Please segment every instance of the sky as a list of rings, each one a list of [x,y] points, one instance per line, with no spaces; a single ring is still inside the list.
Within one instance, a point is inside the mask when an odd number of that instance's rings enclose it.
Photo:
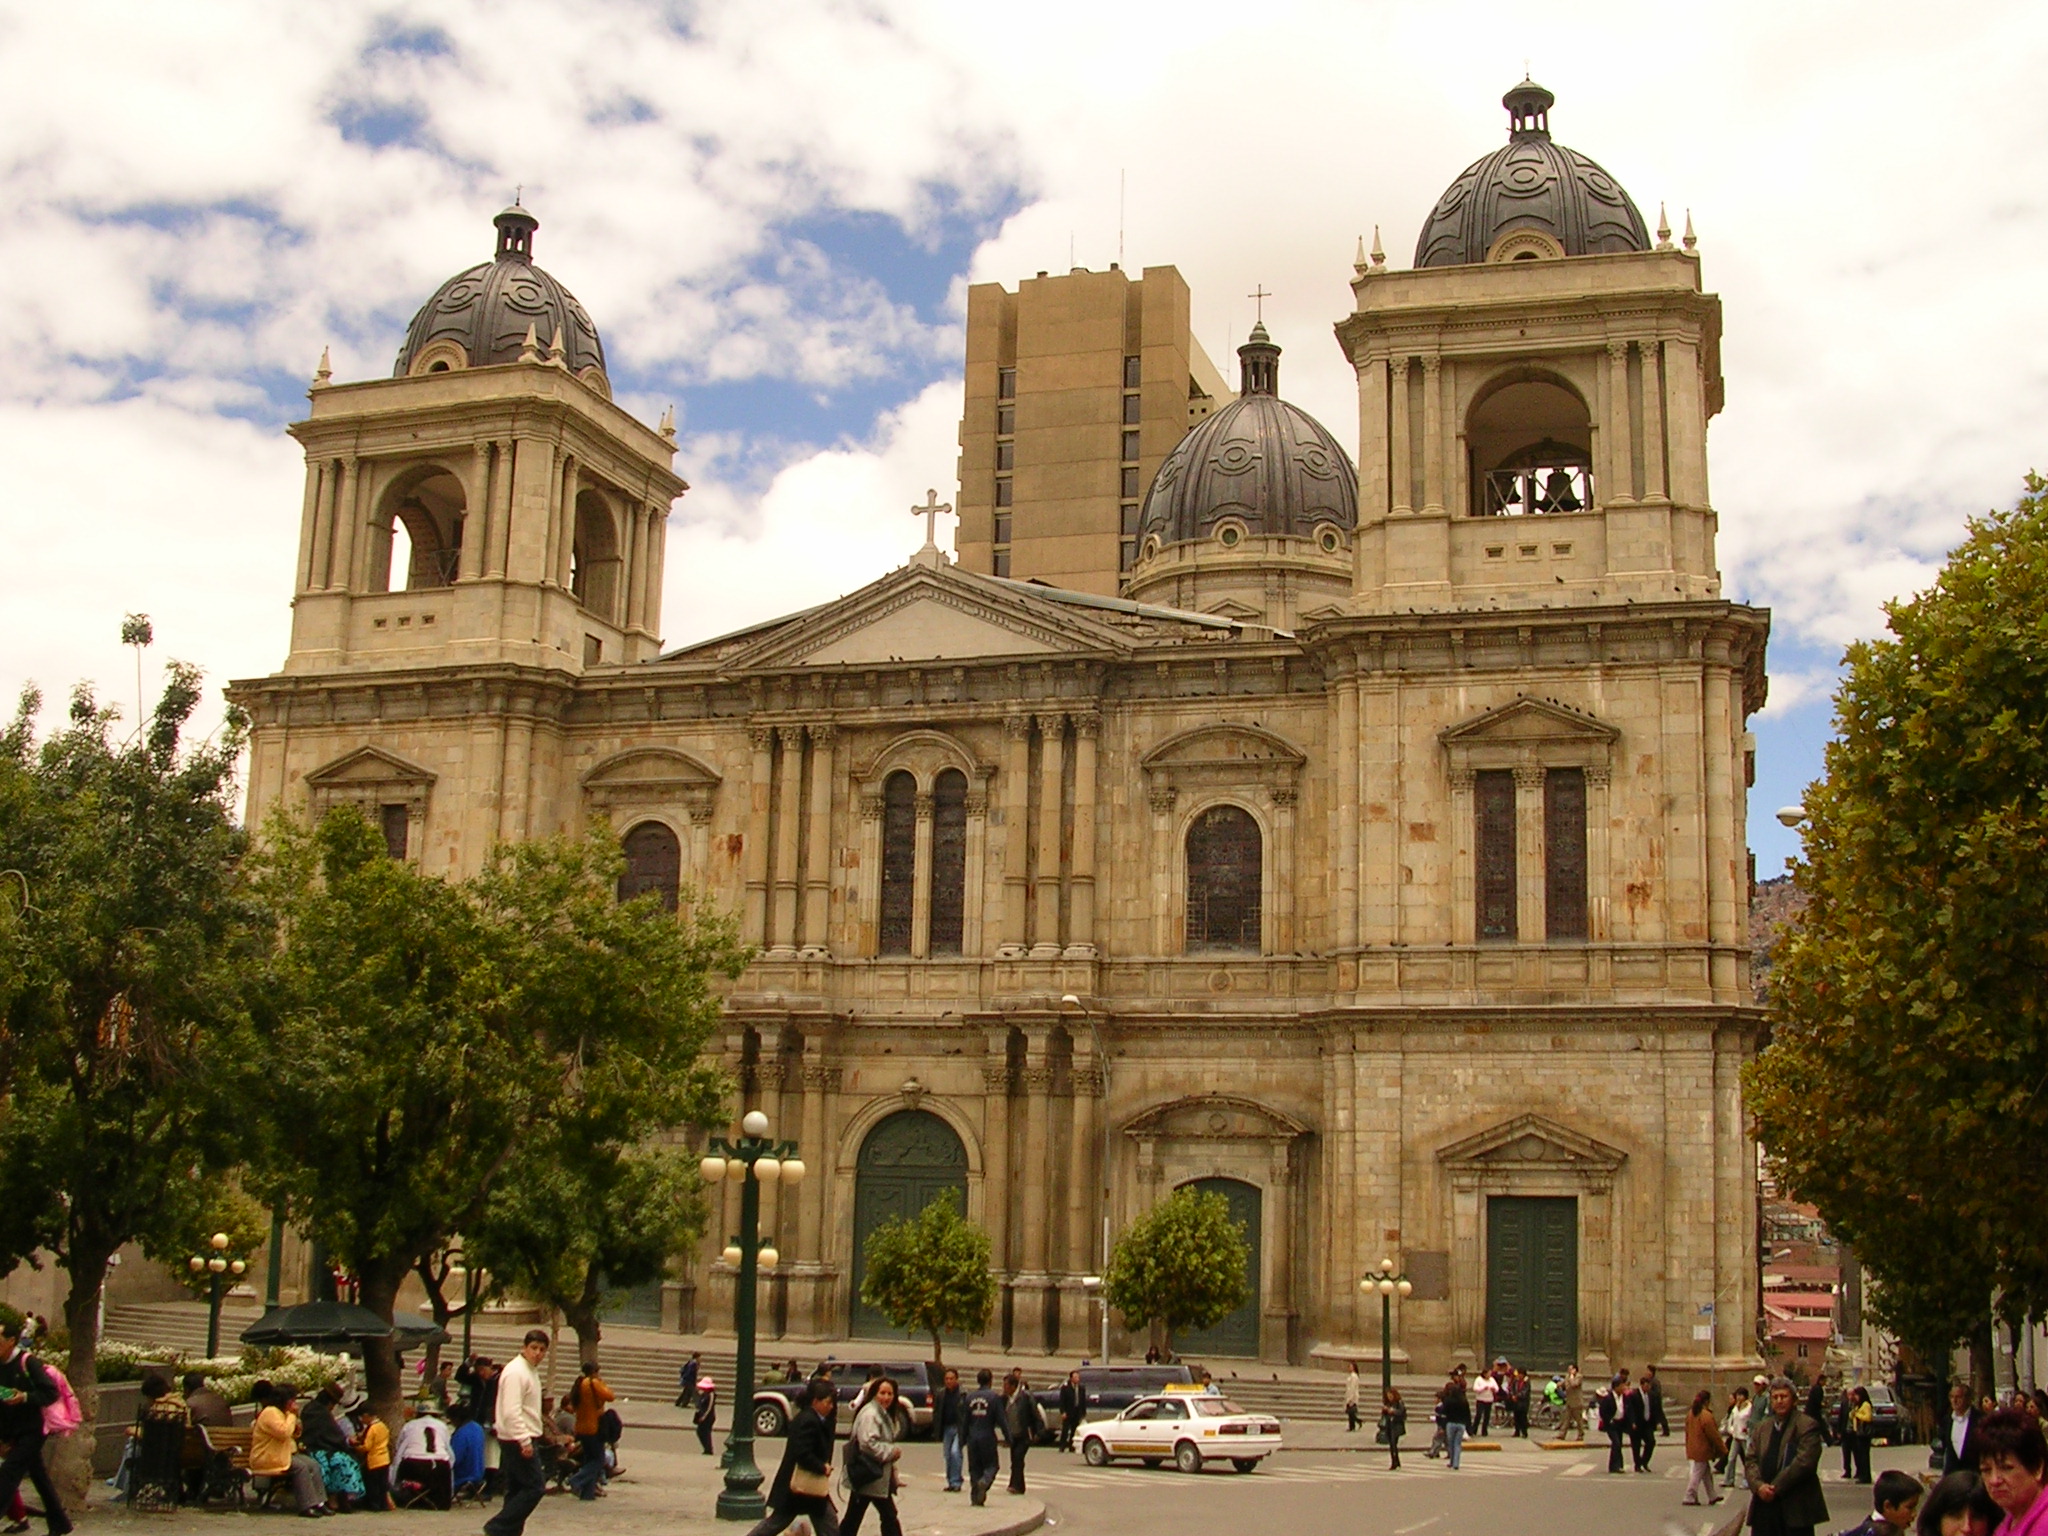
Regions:
[[[132,712],[137,659],[118,643],[124,613],[152,615],[143,689],[174,656],[221,682],[273,672],[284,658],[303,461],[285,433],[324,346],[339,380],[387,375],[408,318],[442,278],[490,255],[490,217],[518,189],[541,221],[535,253],[597,319],[618,400],[648,421],[675,405],[686,496],[671,513],[663,631],[676,644],[836,596],[902,563],[923,534],[906,510],[932,487],[951,500],[966,284],[1081,266],[1176,264],[1191,285],[1197,335],[1223,361],[1250,327],[1254,286],[1284,355],[1281,390],[1356,447],[1355,382],[1334,340],[1358,239],[1379,230],[1394,266],[1406,265],[1428,207],[1462,167],[1503,141],[1502,91],[1528,71],[1557,94],[1553,133],[1613,171],[1650,219],[1693,217],[1707,285],[1724,301],[1727,406],[1709,434],[1725,591],[1773,610],[1771,703],[1761,715],[1750,841],[1769,875],[1797,845],[1771,815],[1819,772],[1842,646],[1883,630],[1883,604],[1926,583],[1972,513],[2013,501],[2048,429],[2048,179],[2047,8],[2029,4],[1743,3],[1180,3],[761,0],[509,0],[305,5],[0,2],[0,266],[11,300],[0,360],[0,689],[39,683],[55,708],[80,679]]]

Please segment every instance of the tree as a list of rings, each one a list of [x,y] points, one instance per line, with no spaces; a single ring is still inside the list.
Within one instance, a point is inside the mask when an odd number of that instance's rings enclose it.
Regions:
[[[250,1102],[261,1102],[264,1131],[255,1181],[355,1275],[362,1304],[388,1318],[406,1274],[480,1222],[524,1151],[551,1146],[566,1156],[687,1121],[714,1101],[720,1083],[697,1055],[718,1014],[711,977],[736,975],[746,959],[727,922],[707,917],[682,926],[651,897],[620,905],[615,894],[622,859],[609,831],[495,849],[479,874],[460,882],[438,879],[388,856],[381,834],[349,806],[309,830],[281,817],[269,831],[265,876],[284,921],[269,977],[251,1006]],[[374,1411],[395,1420],[403,1397],[394,1345],[366,1349],[365,1379]]]
[[[1183,1186],[1134,1223],[1117,1240],[1104,1275],[1103,1288],[1108,1303],[1123,1313],[1130,1326],[1152,1326],[1169,1349],[1174,1332],[1211,1327],[1250,1298],[1248,1272],[1253,1257],[1243,1224],[1232,1221],[1227,1200],[1220,1194]]]
[[[238,716],[214,740],[190,745],[183,731],[201,696],[197,670],[174,663],[151,717],[126,743],[111,738],[115,715],[78,688],[65,726],[39,742],[34,723],[41,701],[31,689],[0,738],[0,1189],[0,1273],[46,1247],[71,1277],[62,1310],[71,1343],[66,1368],[88,1421],[97,1419],[98,1315],[109,1260],[131,1240],[180,1266],[215,1221],[222,1171],[236,1159],[232,1123],[210,1115],[205,1086],[215,1068],[245,967],[258,956],[267,924],[243,877],[244,838],[233,818],[234,766],[243,743]],[[89,1427],[52,1453],[67,1495],[83,1502],[92,1436]]]
[[[2048,1121],[2048,575],[2048,485],[2031,474],[2015,508],[1973,520],[1935,583],[1920,596],[1887,606],[1889,637],[1848,648],[1824,777],[1805,794],[1804,858],[1795,873],[1808,905],[1784,940],[1774,973],[1772,1042],[1744,1072],[1747,1101],[1783,1182],[1854,1246],[1873,1276],[1880,1314],[1931,1358],[1986,1327],[1995,1291],[2007,1320],[2038,1315],[2048,1297],[2048,1231],[2038,1219],[2048,1182],[2038,1151]]]
[[[865,1245],[862,1299],[899,1327],[927,1332],[932,1339],[934,1363],[942,1361],[943,1332],[979,1333],[989,1326],[998,1290],[990,1266],[991,1251],[987,1233],[963,1220],[953,1191],[945,1190],[914,1217],[893,1217],[871,1232]]]

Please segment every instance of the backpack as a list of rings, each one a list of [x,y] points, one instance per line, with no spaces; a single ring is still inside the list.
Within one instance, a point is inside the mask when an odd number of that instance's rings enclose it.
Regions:
[[[43,1427],[46,1436],[61,1436],[70,1434],[80,1428],[83,1421],[82,1408],[68,1380],[61,1371],[44,1361],[31,1358],[30,1367],[42,1370],[50,1379],[56,1390],[57,1398],[43,1409]]]

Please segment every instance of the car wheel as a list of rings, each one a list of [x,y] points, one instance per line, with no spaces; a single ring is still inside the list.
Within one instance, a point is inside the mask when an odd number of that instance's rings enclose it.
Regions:
[[[1203,1458],[1201,1452],[1192,1442],[1182,1441],[1175,1448],[1174,1461],[1178,1469],[1185,1473],[1198,1473],[1203,1467]]]
[[[1255,1471],[1260,1463],[1258,1458],[1233,1458],[1232,1465],[1238,1473],[1250,1473]]]
[[[784,1435],[787,1425],[786,1415],[778,1405],[770,1402],[754,1405],[754,1429],[756,1436],[770,1438]]]
[[[1100,1438],[1089,1438],[1084,1441],[1082,1449],[1083,1460],[1090,1466],[1101,1467],[1108,1464],[1110,1457],[1105,1444]]]

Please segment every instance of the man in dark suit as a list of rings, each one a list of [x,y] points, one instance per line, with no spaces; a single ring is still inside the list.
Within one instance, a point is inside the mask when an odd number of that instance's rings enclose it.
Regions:
[[[1979,1458],[1975,1440],[1980,1411],[1972,1404],[1970,1389],[1966,1383],[1958,1382],[1952,1386],[1950,1394],[1950,1412],[1937,1420],[1936,1429],[1939,1450],[1941,1455],[1940,1469],[1943,1476],[1958,1470],[1977,1471]]]
[[[1648,1473],[1655,1439],[1651,1425],[1648,1393],[1640,1383],[1626,1389],[1622,1398],[1622,1424],[1630,1447],[1633,1470],[1638,1473]]]
[[[1817,1470],[1825,1439],[1820,1424],[1798,1409],[1794,1385],[1781,1375],[1771,1382],[1765,1411],[1752,1418],[1745,1473],[1752,1495],[1747,1525],[1759,1536],[1811,1536],[1829,1517]]]
[[[1059,1405],[1061,1416],[1061,1427],[1058,1449],[1062,1451],[1072,1451],[1075,1434],[1085,1420],[1087,1404],[1087,1395],[1078,1370],[1073,1370],[1060,1390]]]
[[[838,1519],[827,1493],[799,1492],[792,1485],[793,1476],[800,1471],[813,1487],[822,1487],[829,1478],[835,1445],[836,1390],[830,1377],[816,1377],[808,1384],[806,1405],[790,1423],[783,1457],[767,1497],[768,1513],[746,1536],[778,1536],[800,1517],[808,1520],[816,1536],[838,1536]]]

